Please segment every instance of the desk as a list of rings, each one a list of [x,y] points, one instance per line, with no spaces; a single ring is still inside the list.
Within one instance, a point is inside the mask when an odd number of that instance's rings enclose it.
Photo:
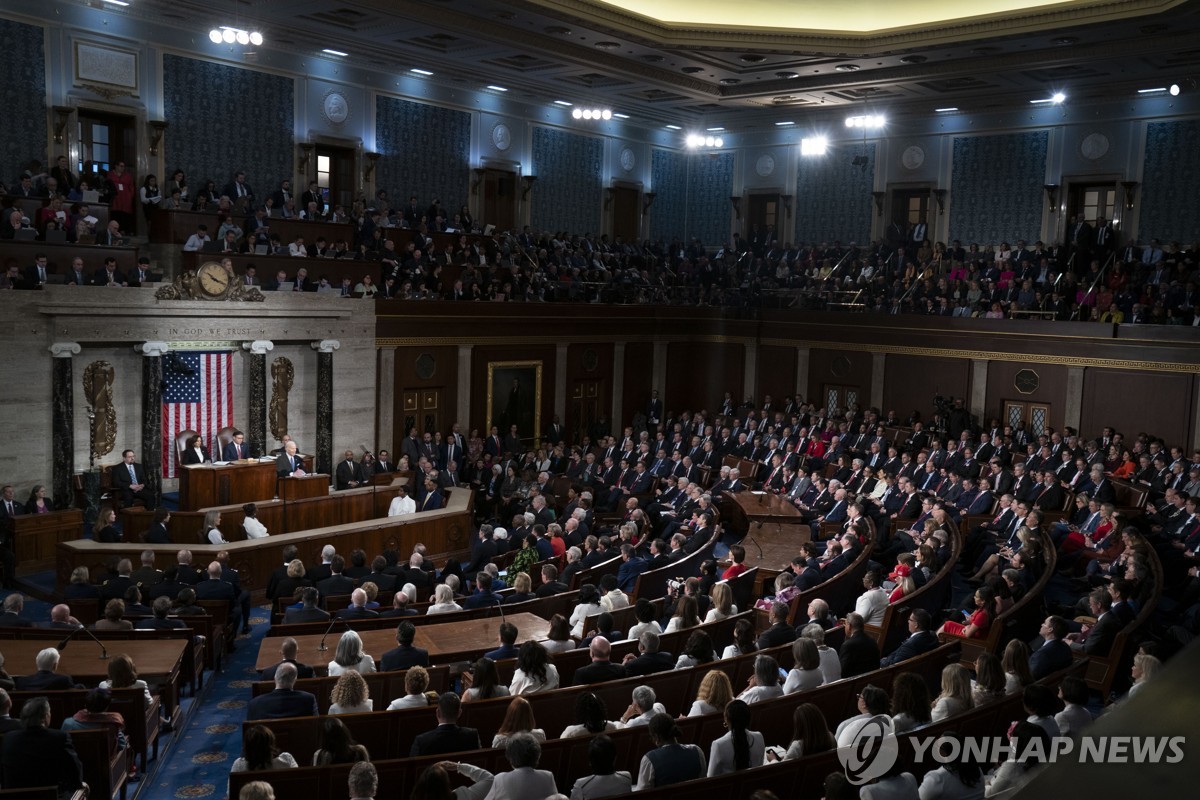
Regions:
[[[274,458],[266,461],[243,461],[220,466],[209,464],[182,466],[179,471],[180,509],[189,511],[212,506],[246,503],[270,499],[275,496],[276,482],[276,466]]]
[[[78,508],[41,514],[25,514],[12,518],[15,552],[19,575],[46,570],[52,566],[58,543],[80,538],[83,534],[83,513]]]
[[[397,618],[397,623],[406,620],[414,622],[416,629],[414,646],[428,650],[432,664],[445,664],[471,658],[498,646],[498,629],[502,619],[498,611],[494,615],[486,618],[439,624],[432,623],[434,616]],[[344,629],[336,624],[326,638],[326,650],[322,652],[318,650],[322,635],[295,636],[298,646],[297,660],[313,667],[319,673],[323,673],[329,661],[333,659],[338,641]],[[549,630],[549,621],[530,613],[507,614],[505,620],[517,626],[521,642],[527,639],[544,640]],[[363,650],[378,661],[384,653],[396,647],[396,628],[358,631],[363,641]],[[282,637],[270,637],[262,640],[255,669],[261,670],[278,662]]]
[[[25,216],[29,218],[33,226],[37,227],[37,215],[40,209],[49,205],[49,200],[44,198],[29,198],[9,196],[4,200],[11,200],[13,207],[21,209]],[[95,203],[78,203],[87,206],[89,214],[98,219],[94,229],[98,232],[106,229],[110,220],[110,207],[106,204],[97,202]],[[63,209],[69,213],[76,202],[63,199]]]
[[[64,281],[71,270],[74,258],[79,257],[83,258],[86,277],[91,280],[96,270],[102,268],[106,258],[110,256],[116,258],[119,271],[127,276],[137,268],[138,247],[113,247],[97,245],[84,245],[68,243],[60,244],[47,243],[43,241],[21,241],[5,240],[0,245],[0,260],[16,259],[22,270],[33,263],[36,253],[46,254],[48,274],[62,276]]]
[[[146,639],[106,639],[101,636],[110,656],[126,653],[137,667],[138,676],[151,684],[161,684],[160,696],[164,709],[173,714],[178,703],[180,671],[185,649],[192,642],[184,638],[166,639],[147,634]],[[108,661],[100,658],[99,645],[82,635],[76,635],[68,647],[60,651],[61,655],[58,672],[72,677],[77,683],[93,687],[107,678]],[[3,640],[0,644],[5,658],[5,669],[12,677],[36,673],[35,658],[38,652],[57,643],[44,639]],[[53,631],[55,640],[65,632]]]
[[[749,529],[751,523],[771,523],[794,524],[800,522],[800,512],[788,501],[778,495],[756,491],[743,491],[738,493],[722,492],[725,503],[730,512],[729,519],[735,530],[743,532]]]
[[[744,563],[749,568],[758,567],[754,590],[755,596],[762,596],[764,585],[771,585],[776,575],[790,565],[792,559],[800,554],[800,546],[811,539],[811,528],[805,524],[788,524],[755,522],[741,542],[746,552]]]
[[[158,243],[173,243],[183,245],[201,224],[207,225],[210,238],[216,241],[219,226],[216,213],[193,211],[175,211],[159,209],[152,214],[150,227],[151,241]],[[350,223],[314,222],[295,219],[269,218],[268,222],[270,233],[277,233],[285,245],[302,236],[309,246],[319,237],[324,237],[331,245],[338,240],[354,241],[354,229]],[[243,218],[235,215],[235,219],[244,228]]]

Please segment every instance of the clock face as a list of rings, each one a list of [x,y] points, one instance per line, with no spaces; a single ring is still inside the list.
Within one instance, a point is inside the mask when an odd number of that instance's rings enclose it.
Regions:
[[[925,159],[925,153],[921,147],[914,145],[904,150],[901,157],[902,166],[910,170],[914,170],[920,167],[923,163]]]
[[[209,262],[202,265],[197,271],[196,283],[201,293],[209,297],[219,297],[228,291],[231,285],[231,278],[222,265],[215,262]]]

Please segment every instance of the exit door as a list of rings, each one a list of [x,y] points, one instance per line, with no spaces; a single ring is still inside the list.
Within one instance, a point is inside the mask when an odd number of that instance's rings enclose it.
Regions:
[[[330,211],[335,204],[341,204],[345,210],[350,208],[357,185],[355,170],[355,151],[350,148],[344,148],[318,144],[315,151],[317,163],[317,182]]]
[[[612,194],[612,208],[611,233],[614,238],[618,237],[625,242],[636,242],[639,238],[640,211],[639,202],[639,193],[637,189],[626,187],[615,187],[609,190]]]

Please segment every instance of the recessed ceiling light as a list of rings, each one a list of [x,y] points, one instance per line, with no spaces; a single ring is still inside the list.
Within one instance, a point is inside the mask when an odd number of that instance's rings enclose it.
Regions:
[[[692,66],[682,67],[681,71],[686,74],[695,74],[702,73],[705,69],[701,67]]]
[[[573,104],[567,101],[561,100],[554,100],[553,103],[560,106],[567,107],[571,107]]]
[[[612,114],[613,118],[622,119],[628,119],[631,117],[626,114],[613,112],[615,113]]]
[[[424,69],[417,68],[409,69],[411,73],[424,76],[431,76],[435,73]]]
[[[766,60],[764,56],[757,54],[744,54],[739,57],[739,60],[745,63],[754,64],[760,63]]]
[[[941,107],[934,110],[939,113],[948,112],[959,111],[958,107]]]
[[[594,43],[594,47],[608,50],[617,49],[621,46],[619,42],[611,41],[599,41]]]
[[[1179,96],[1181,89],[1179,84],[1172,84],[1168,90],[1170,95],[1175,96]]]
[[[671,130],[681,130],[681,126],[671,124],[667,124],[664,128]]]
[[[349,53],[329,48],[325,48],[321,51],[326,54],[337,57],[348,57]]]
[[[836,70],[842,72],[852,72],[860,70],[862,68],[856,64],[841,64],[835,67]]]
[[[741,80],[736,78],[723,78],[718,82],[722,85],[737,85],[741,83]]]
[[[707,131],[712,132],[718,132],[726,130],[723,126],[715,126],[706,128]]]
[[[487,89],[499,92],[507,92],[508,90],[507,88],[496,85],[487,85],[486,87]]]
[[[920,64],[927,61],[927,57],[922,55],[908,55],[910,56],[905,56],[900,59],[901,62],[907,64]]]
[[[786,80],[793,79],[799,77],[799,73],[791,71],[781,71],[775,73],[775,77]]]
[[[1158,87],[1154,88],[1142,89],[1137,90],[1137,94],[1147,94],[1158,93],[1167,91],[1167,87]]]
[[[783,127],[786,126],[792,126],[795,124],[794,121],[779,121],[774,123],[777,126]]]

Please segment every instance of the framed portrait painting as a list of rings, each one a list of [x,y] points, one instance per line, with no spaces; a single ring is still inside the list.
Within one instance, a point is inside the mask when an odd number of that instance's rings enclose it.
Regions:
[[[519,438],[526,441],[533,441],[541,434],[542,361],[499,361],[488,363],[487,392],[487,423],[498,428],[501,436],[506,436],[515,424]]]

